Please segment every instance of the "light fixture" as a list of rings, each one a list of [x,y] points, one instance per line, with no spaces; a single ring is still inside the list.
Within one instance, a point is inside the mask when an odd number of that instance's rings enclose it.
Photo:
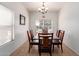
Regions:
[[[42,7],[38,9],[40,13],[41,12],[43,14],[47,13],[48,9],[49,8],[45,7],[45,2],[43,2]]]

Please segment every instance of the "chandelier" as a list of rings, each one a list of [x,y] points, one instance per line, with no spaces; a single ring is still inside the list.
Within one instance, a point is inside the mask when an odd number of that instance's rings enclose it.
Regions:
[[[43,2],[42,7],[38,9],[40,13],[41,12],[43,14],[47,13],[48,9],[49,8],[45,7],[45,2]]]

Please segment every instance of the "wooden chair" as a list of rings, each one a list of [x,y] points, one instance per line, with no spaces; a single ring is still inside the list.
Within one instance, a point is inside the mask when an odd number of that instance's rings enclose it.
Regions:
[[[31,36],[32,42],[33,40],[33,36],[34,38],[33,31],[31,30],[29,30]]]
[[[33,40],[33,39],[29,31],[27,31],[28,38],[29,42],[29,51],[30,53],[30,49],[31,49],[33,45],[38,45],[39,44],[39,40]]]
[[[59,35],[61,31],[62,30],[57,30],[56,35],[58,38],[59,36]]]
[[[46,52],[50,53],[51,56],[52,54],[51,49],[52,45],[53,33],[38,33],[39,41],[39,46],[38,47],[39,51],[39,55],[41,55],[41,53],[45,52],[46,54]]]
[[[61,29],[59,37],[55,38],[54,37],[52,41],[53,47],[53,52],[54,50],[54,45],[58,45],[57,46],[61,45],[61,49],[63,53],[62,42],[63,44],[63,39],[65,31],[62,31]]]

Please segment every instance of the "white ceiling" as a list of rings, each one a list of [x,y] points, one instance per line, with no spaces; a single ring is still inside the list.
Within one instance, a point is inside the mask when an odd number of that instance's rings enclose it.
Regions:
[[[48,11],[58,11],[64,6],[65,2],[45,2],[46,7],[48,7]],[[23,3],[26,8],[30,11],[38,11],[38,7],[39,9],[42,5],[42,2],[25,2]]]

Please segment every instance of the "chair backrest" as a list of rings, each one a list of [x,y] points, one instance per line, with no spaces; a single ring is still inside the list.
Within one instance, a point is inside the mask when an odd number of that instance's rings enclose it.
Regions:
[[[61,30],[57,30],[56,35],[58,37],[59,37]]]
[[[28,31],[30,32],[31,40],[32,38],[32,41],[34,36],[32,30]]]
[[[38,33],[39,42],[39,46],[42,46],[47,48],[48,47],[52,45],[53,33]]]
[[[66,31],[61,30],[60,33],[59,38],[63,41],[64,36],[65,32]]]
[[[31,38],[30,33],[31,32],[27,31],[27,34],[29,42],[30,44]]]

